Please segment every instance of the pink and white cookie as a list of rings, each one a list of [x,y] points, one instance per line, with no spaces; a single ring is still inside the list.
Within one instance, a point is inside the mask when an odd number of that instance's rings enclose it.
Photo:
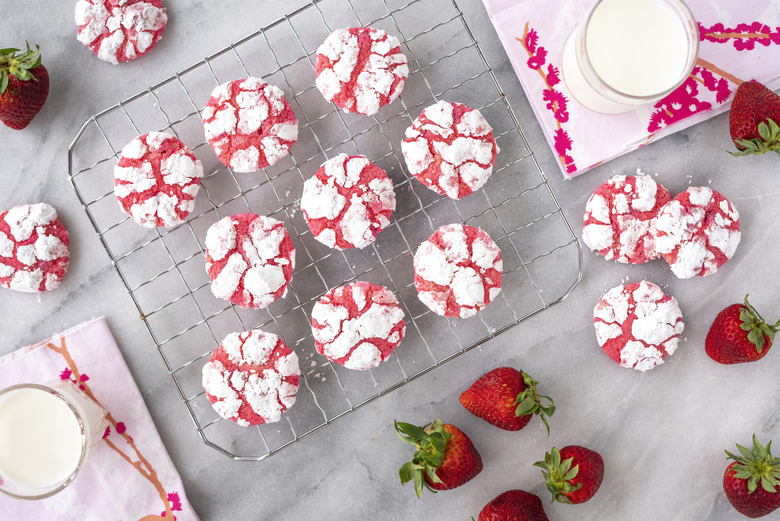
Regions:
[[[733,256],[740,241],[739,216],[735,207],[721,194],[707,187],[691,187],[676,196],[660,210],[656,223],[655,241],[657,250],[669,264],[674,274],[682,279],[713,274],[729,259]]]
[[[597,188],[586,203],[582,236],[584,243],[592,250],[608,259],[613,259],[618,262],[637,264],[658,258],[659,254],[655,247],[655,224],[659,209],[671,199],[668,190],[655,182],[652,178],[639,172],[637,176],[616,175]]]
[[[202,384],[208,398],[219,415],[242,426],[249,426],[280,421],[282,413],[295,404],[300,372],[298,357],[278,336],[258,329],[247,332],[233,333],[226,336],[218,348],[213,351],[209,360],[204,366],[202,372]]]
[[[17,206],[0,213],[0,285],[19,292],[40,292],[52,290],[59,286],[67,270],[69,261],[69,238],[68,233],[58,217],[57,211],[51,206],[45,203],[36,203]]]
[[[667,295],[655,284],[645,281],[618,286],[608,291],[594,309],[594,321],[597,340],[605,353],[622,367],[631,368],[641,371],[652,369],[663,362],[666,357],[674,353],[678,346],[680,336],[684,328],[681,311],[676,299]]]
[[[493,300],[500,293],[503,271],[503,266],[500,249],[482,229],[455,223],[439,227],[425,242],[420,245],[414,257],[415,283],[419,299],[435,313],[442,316],[467,318],[473,316]]]
[[[292,241],[282,222],[270,217],[247,213],[224,217],[209,228],[206,235],[205,267],[211,281],[211,290],[214,295],[244,308],[264,308],[285,295],[294,270],[295,252]]]
[[[491,127],[479,111],[458,103],[441,101],[426,108],[406,131],[402,147],[402,152],[410,173],[426,186],[438,193],[454,199],[461,199],[482,187],[491,175],[498,150]]]
[[[312,328],[316,351],[330,360],[350,369],[363,370],[378,366],[382,361],[386,360],[400,343],[405,333],[404,314],[392,292],[384,287],[366,282],[359,281],[352,284],[336,288],[325,294],[314,306],[312,312]]]
[[[167,23],[167,15],[161,0],[77,0],[74,19],[79,27],[77,39],[90,49],[102,60],[115,64],[136,59],[150,51],[160,39]]]
[[[317,87],[326,99],[333,102],[347,112],[355,112],[366,115],[373,115],[383,106],[393,101],[401,92],[409,72],[406,56],[401,52],[399,39],[380,30],[368,27],[340,29],[330,34],[318,49],[315,68]]]
[[[363,156],[350,156],[341,153],[325,162],[313,176],[305,181],[301,202],[301,208],[307,223],[315,239],[327,246],[341,250],[351,248],[363,248],[374,242],[378,233],[387,227],[396,205],[395,195],[392,182],[384,171]]]
[[[254,171],[273,165],[288,154],[298,135],[298,121],[282,90],[257,78],[251,77],[225,83],[216,87],[202,112],[205,136],[220,161],[237,172],[245,173]]]
[[[202,165],[189,148],[173,135],[159,132],[150,132],[132,140],[123,148],[118,162],[114,169],[115,179],[115,192],[122,210],[130,215],[137,224],[148,228],[161,227],[172,227],[184,222],[194,207],[194,200],[199,190],[203,169]]]

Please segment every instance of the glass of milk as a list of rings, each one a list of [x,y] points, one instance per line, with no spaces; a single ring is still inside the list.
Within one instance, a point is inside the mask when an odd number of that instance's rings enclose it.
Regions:
[[[598,0],[585,19],[571,35],[565,46],[561,70],[566,84],[572,96],[585,107],[600,113],[613,114],[628,111],[663,98],[679,87],[692,72],[697,57],[699,41],[698,26],[690,10],[682,0]]]
[[[0,391],[0,492],[16,498],[34,500],[49,497],[61,491],[74,480],[89,455],[102,438],[107,426],[106,411],[69,381],[65,380],[43,384],[28,383],[11,386]]]

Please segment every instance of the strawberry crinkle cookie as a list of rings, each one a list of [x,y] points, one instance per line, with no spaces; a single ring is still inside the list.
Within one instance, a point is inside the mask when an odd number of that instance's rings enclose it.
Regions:
[[[659,209],[671,199],[668,190],[654,181],[651,177],[644,175],[638,169],[637,176],[616,175],[597,188],[586,203],[582,236],[584,243],[592,250],[608,259],[613,259],[618,262],[637,264],[658,258],[659,254],[655,247],[655,224]]]
[[[314,237],[327,246],[341,250],[355,247],[363,248],[374,242],[378,233],[387,227],[396,205],[396,201],[392,183],[385,171],[375,165],[363,156],[350,156],[341,154],[325,162],[314,176],[305,181],[301,203],[301,208]]]
[[[264,308],[285,295],[294,270],[295,252],[292,241],[282,222],[270,217],[247,213],[224,217],[209,228],[206,235],[205,267],[211,281],[211,290],[214,295],[244,308]]]
[[[167,23],[167,13],[160,0],[77,0],[74,20],[79,27],[77,39],[90,49],[102,60],[115,64],[136,59],[150,51],[160,39]]]
[[[57,211],[51,206],[45,203],[36,203],[17,206],[0,213],[0,285],[15,291],[32,293],[52,290],[59,286],[67,270],[69,261],[69,238],[68,233],[58,217]]]
[[[394,295],[387,288],[366,282],[359,281],[352,284],[336,288],[325,294],[315,305],[312,311],[312,328],[316,351],[329,359],[350,369],[363,370],[377,366],[388,357],[400,343],[405,333],[404,315]]]
[[[454,199],[461,199],[482,187],[491,175],[498,150],[491,127],[479,111],[458,103],[441,101],[424,109],[411,126],[407,128],[402,146],[402,152],[409,171],[424,185],[438,193]]]
[[[298,121],[282,90],[257,78],[251,77],[225,83],[216,87],[202,112],[205,136],[220,161],[237,172],[245,173],[252,172],[274,164],[288,154],[298,135]]]
[[[122,210],[130,215],[136,223],[147,228],[176,226],[185,220],[194,207],[194,200],[198,192],[203,174],[202,164],[184,144],[173,135],[159,132],[150,132],[132,140],[123,149],[115,169],[115,192]]]
[[[669,264],[674,274],[682,279],[713,274],[729,259],[733,256],[740,241],[739,216],[735,207],[721,194],[707,187],[691,187],[676,196],[660,210],[656,223],[655,241],[657,250]]]
[[[282,414],[295,403],[300,371],[298,356],[274,334],[255,329],[248,332],[232,333],[226,336],[218,348],[213,351],[209,360],[204,366],[202,372],[202,384],[208,398],[219,415],[243,426],[249,426],[280,421]]]
[[[366,115],[373,115],[383,106],[393,101],[401,92],[409,72],[406,56],[401,52],[399,40],[381,30],[368,27],[343,28],[330,34],[318,49],[315,70],[317,87],[326,99],[333,102],[347,112],[355,112]]]
[[[438,315],[465,318],[473,316],[493,300],[499,294],[501,287],[503,266],[500,249],[484,231],[478,228],[455,223],[440,227],[419,247],[414,257],[415,285],[418,292],[419,299]]]
[[[597,340],[605,353],[622,367],[631,368],[641,371],[652,369],[663,362],[665,357],[674,353],[678,346],[679,339],[684,327],[682,320],[682,314],[676,299],[667,295],[655,284],[645,281],[618,286],[608,291],[594,309],[594,321]]]

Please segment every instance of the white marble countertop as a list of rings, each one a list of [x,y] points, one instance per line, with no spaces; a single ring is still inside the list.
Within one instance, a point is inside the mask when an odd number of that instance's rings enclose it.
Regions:
[[[45,200],[57,208],[72,237],[71,265],[64,283],[54,292],[39,296],[0,291],[0,323],[5,333],[0,355],[98,315],[105,315],[181,476],[189,499],[203,520],[246,519],[300,520],[317,519],[470,519],[496,494],[519,487],[542,496],[550,520],[738,520],[722,492],[721,477],[727,463],[723,450],[749,443],[753,432],[763,441],[780,440],[780,380],[776,377],[779,353],[771,353],[759,363],[720,367],[705,355],[703,343],[709,325],[719,310],[751,293],[751,302],[770,319],[776,319],[780,294],[774,262],[780,253],[778,157],[733,158],[724,151],[731,148],[725,114],[609,162],[571,181],[564,181],[479,0],[460,0],[465,17],[492,64],[553,189],[578,235],[585,202],[593,189],[613,175],[643,169],[676,194],[689,186],[708,185],[726,195],[739,209],[743,236],[735,257],[714,276],[678,281],[662,261],[636,266],[614,264],[585,251],[583,280],[567,300],[537,315],[504,334],[316,432],[263,462],[235,462],[202,444],[155,347],[68,182],[67,148],[85,119],[188,66],[289,12],[304,2],[166,0],[170,23],[158,47],[142,59],[116,67],[98,60],[77,41],[72,2],[4,0],[5,16],[0,24],[4,46],[39,43],[51,78],[51,95],[39,116],[22,132],[0,127],[2,192],[0,207]],[[600,351],[593,332],[592,308],[607,290],[625,281],[653,280],[680,302],[686,326],[679,350],[664,364],[647,374],[621,369]],[[470,433],[486,465],[482,474],[461,489],[416,499],[411,485],[400,487],[397,470],[410,454],[392,431],[393,419],[423,422],[440,417]],[[540,420],[515,433],[501,431],[469,415],[456,398],[479,375],[502,364],[526,369],[558,404],[549,438]],[[540,471],[531,465],[553,446],[583,444],[603,454],[607,472],[601,489],[591,502],[577,506],[550,504]]]

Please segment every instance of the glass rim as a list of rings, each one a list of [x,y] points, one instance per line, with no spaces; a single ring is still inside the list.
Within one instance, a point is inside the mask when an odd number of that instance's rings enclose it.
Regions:
[[[698,54],[700,39],[698,23],[688,5],[682,0],[660,0],[673,8],[680,17],[691,44],[688,49],[685,66],[679,80],[675,84],[661,92],[644,96],[625,93],[609,85],[595,70],[587,54],[587,35],[591,20],[596,10],[605,0],[598,0],[588,13],[587,17],[578,29],[577,42],[578,46],[583,52],[576,52],[576,57],[584,77],[591,87],[597,91],[606,90],[610,95],[601,94],[614,102],[632,105],[641,105],[654,100],[662,99],[681,86],[690,75],[695,66]]]
[[[68,486],[72,482],[83,467],[86,460],[88,450],[86,427],[81,412],[65,394],[54,388],[42,384],[32,383],[22,383],[3,388],[0,392],[0,398],[11,392],[23,389],[35,389],[50,393],[64,402],[72,411],[78,423],[81,433],[81,452],[76,466],[72,472],[66,477],[62,483],[52,489],[42,493],[33,495],[22,495],[6,490],[4,486],[0,483],[0,492],[16,499],[29,500],[37,500],[50,497],[60,492]]]

